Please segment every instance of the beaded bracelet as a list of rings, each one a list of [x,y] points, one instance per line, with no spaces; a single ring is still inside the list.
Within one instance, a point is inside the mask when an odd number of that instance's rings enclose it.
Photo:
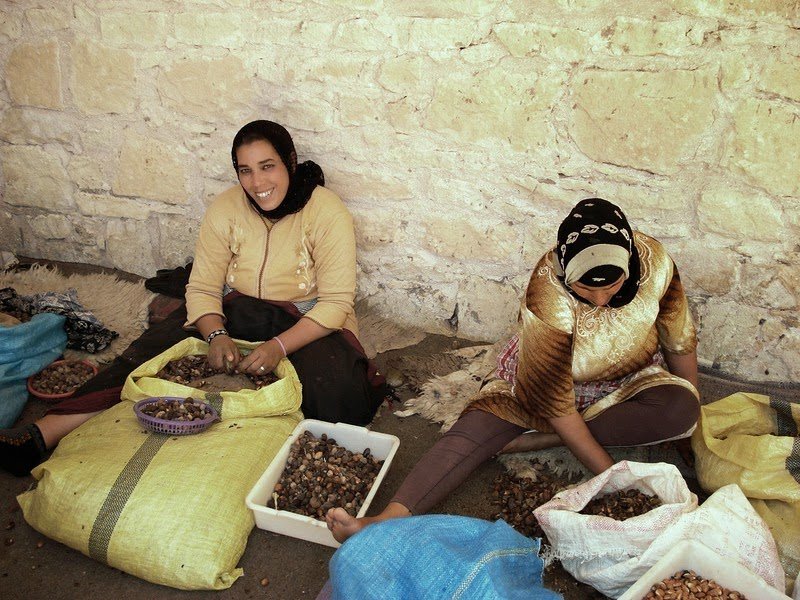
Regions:
[[[275,336],[273,339],[278,342],[278,343],[281,348],[285,358],[287,355],[286,347],[285,346],[278,336]]]
[[[220,335],[224,335],[229,336],[229,334],[226,329],[222,328],[223,329],[218,329],[213,331],[207,336],[206,341],[210,344],[212,340],[216,337]]]

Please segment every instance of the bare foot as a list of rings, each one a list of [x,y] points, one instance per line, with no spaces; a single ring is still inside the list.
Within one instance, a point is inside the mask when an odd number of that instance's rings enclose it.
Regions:
[[[357,518],[352,516],[342,508],[333,508],[328,511],[326,515],[326,523],[333,536],[338,542],[342,543],[350,537],[368,525],[389,519],[407,517],[412,513],[403,505],[398,502],[390,502],[384,510],[379,514],[373,517],[367,517]]]
[[[500,452],[500,454],[534,451],[541,450],[558,446],[562,444],[561,438],[556,433],[527,432],[520,435],[506,445]]]
[[[328,528],[332,532],[333,536],[338,542],[342,543],[359,531],[369,523],[363,523],[369,518],[358,519],[352,516],[342,507],[329,509],[325,518]]]

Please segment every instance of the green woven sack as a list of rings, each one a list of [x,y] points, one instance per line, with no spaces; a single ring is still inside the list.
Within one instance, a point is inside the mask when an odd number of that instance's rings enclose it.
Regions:
[[[277,393],[265,392],[250,399],[256,406],[247,408],[247,397],[221,395],[207,399],[221,410],[222,420],[197,435],[175,436],[148,433],[138,424],[131,397],[85,423],[63,439],[49,460],[32,470],[38,482],[35,488],[17,497],[28,523],[40,532],[110,566],[155,583],[183,589],[221,589],[229,587],[243,573],[237,566],[254,523],[252,512],[245,506],[245,497],[301,418],[299,383]],[[275,371],[290,381],[297,376],[287,360]],[[145,364],[157,364],[163,355]]]

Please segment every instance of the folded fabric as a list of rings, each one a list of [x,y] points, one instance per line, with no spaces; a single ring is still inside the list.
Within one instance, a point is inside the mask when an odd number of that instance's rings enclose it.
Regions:
[[[467,517],[444,515],[429,515],[391,520],[369,526],[345,542],[332,557],[329,566],[333,599],[386,600],[401,600],[429,598],[461,600],[496,599],[545,600],[561,598],[559,594],[542,587],[543,560],[538,556],[541,540],[526,537],[517,532],[503,521],[491,522]]]
[[[101,321],[78,301],[76,289],[72,288],[63,293],[59,292],[49,292],[41,293],[30,296],[20,296],[12,287],[0,289],[0,311],[9,310],[33,315],[44,313],[51,313],[66,316],[65,327],[67,335],[67,348],[93,353],[101,352],[120,334],[106,328]]]

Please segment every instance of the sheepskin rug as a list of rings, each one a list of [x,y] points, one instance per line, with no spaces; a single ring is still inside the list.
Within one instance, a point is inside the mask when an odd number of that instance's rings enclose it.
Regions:
[[[0,288],[13,287],[19,295],[27,296],[45,292],[65,292],[71,288],[76,290],[79,302],[96,316],[107,328],[117,332],[119,336],[104,350],[95,354],[71,350],[66,350],[64,354],[66,358],[83,359],[98,363],[108,363],[125,350],[127,346],[142,334],[148,326],[148,307],[155,294],[146,289],[143,280],[137,283],[121,280],[113,275],[102,273],[65,275],[57,268],[44,265],[33,265],[30,269],[0,272]]]

